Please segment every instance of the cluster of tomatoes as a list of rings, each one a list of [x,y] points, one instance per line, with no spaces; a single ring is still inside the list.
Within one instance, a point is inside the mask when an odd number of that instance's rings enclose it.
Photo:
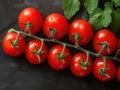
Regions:
[[[18,31],[9,31],[4,37],[2,43],[2,45],[4,52],[10,56],[15,57],[19,56],[25,52],[26,59],[29,63],[34,64],[40,64],[47,60],[50,67],[54,69],[55,70],[63,70],[69,66],[72,73],[77,77],[78,77],[82,78],[88,76],[92,71],[95,78],[96,78],[101,81],[106,82],[110,81],[111,80],[115,77],[120,81],[120,65],[117,70],[117,68],[112,60],[103,56],[98,58],[93,62],[89,54],[91,53],[87,52],[79,52],[71,56],[71,52],[70,51],[64,43],[63,44],[63,45],[59,44],[52,46],[49,51],[48,48],[46,44],[44,39],[34,39],[26,43],[25,37]],[[64,16],[58,13],[53,13],[49,15],[43,20],[43,18],[40,11],[35,8],[31,7],[27,8],[25,8],[20,14],[18,18],[18,23],[21,29],[22,30],[27,33],[32,37],[32,35],[37,33],[41,30],[43,30],[44,35],[51,40],[55,39],[58,40],[62,39],[67,33],[70,40],[74,43],[76,48],[77,47],[82,46],[87,44],[92,40],[93,44],[93,48],[95,52],[99,55],[109,55],[115,52],[116,52],[117,48],[120,47],[120,40],[118,40],[115,34],[109,30],[107,29],[102,29],[98,31],[95,35],[92,27],[88,21],[79,19],[74,21],[69,25],[69,23]]]

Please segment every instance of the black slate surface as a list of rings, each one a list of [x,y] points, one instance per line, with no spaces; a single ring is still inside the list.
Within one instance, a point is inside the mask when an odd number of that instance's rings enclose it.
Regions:
[[[110,82],[106,83],[99,82],[99,81],[94,78],[92,74],[90,75],[86,78],[81,79],[76,77],[72,75],[68,67],[65,71],[55,71],[50,68],[47,62],[47,61],[44,63],[40,65],[32,65],[27,62],[25,56],[23,55],[17,58],[13,58],[6,55],[3,51],[1,46],[3,37],[9,28],[13,27],[18,28],[16,25],[17,17],[21,10],[26,7],[31,6],[32,6],[39,9],[42,12],[43,16],[44,17],[45,17],[49,14],[54,12],[63,13],[62,7],[63,3],[63,0],[0,0],[0,90],[120,90],[120,84],[116,79],[116,78]],[[72,19],[76,19],[80,15],[83,17],[81,18],[85,18],[88,16],[84,13],[85,14],[79,14],[79,13]],[[76,52],[76,51],[71,49],[72,52]]]

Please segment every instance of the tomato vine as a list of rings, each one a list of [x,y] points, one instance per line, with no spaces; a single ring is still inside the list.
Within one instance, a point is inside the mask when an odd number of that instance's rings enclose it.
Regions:
[[[51,42],[63,45],[66,45],[67,47],[74,48],[80,51],[82,51],[86,53],[89,53],[89,55],[92,55],[96,57],[100,57],[107,58],[120,62],[120,58],[117,57],[117,55],[113,56],[107,56],[96,53],[89,50],[85,49],[80,46],[72,44],[66,43],[56,39],[48,39],[39,37],[35,35],[29,34],[22,31],[19,31],[12,28],[12,29],[9,30],[9,32],[18,32],[16,33],[20,32],[18,33],[31,37],[35,39],[42,40],[46,42]]]

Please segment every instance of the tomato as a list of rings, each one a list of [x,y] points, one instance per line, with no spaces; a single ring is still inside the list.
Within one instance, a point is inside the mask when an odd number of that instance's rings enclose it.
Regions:
[[[63,70],[69,65],[71,58],[71,54],[69,50],[69,48],[68,50],[65,46],[65,49],[62,45],[56,45],[54,46],[53,46],[50,50],[48,54],[48,63],[52,69],[57,70]],[[62,56],[61,54],[62,52],[63,50],[63,54]],[[60,54],[61,55],[61,56],[60,58]],[[64,52],[63,49],[64,48]]]
[[[3,51],[8,55],[14,57],[20,56],[20,55],[24,53],[26,45],[26,43],[25,38],[21,35],[15,32],[10,32],[6,34],[3,39],[2,44]],[[16,39],[18,35],[18,42],[17,40],[16,44],[13,45],[12,42],[13,44],[16,40]]]
[[[72,57],[72,59],[70,65],[70,69],[73,75],[76,75],[74,76],[82,78],[87,76],[92,72],[93,64],[92,60],[89,56],[87,63],[85,62],[87,57],[87,55],[85,53],[81,52],[77,53]],[[84,59],[83,60],[83,58],[84,58]]]
[[[95,60],[93,67],[93,74],[97,80],[98,78],[99,81],[106,82],[110,81],[115,77],[116,73],[116,67],[114,63],[111,59],[106,59],[106,67],[105,65],[106,70],[106,71],[103,71],[103,70],[105,63],[104,65],[104,61],[103,58],[99,58]],[[102,70],[103,72],[101,73]]]
[[[62,14],[57,13],[53,13],[49,15],[45,18],[43,26],[43,31],[46,36],[46,37],[51,38],[59,39],[63,38],[68,31],[69,29],[69,24],[67,20]]]
[[[116,73],[117,77],[117,79],[120,83],[120,66],[118,66],[117,71],[117,75]]]
[[[92,27],[88,21],[84,20],[77,20],[73,21],[70,25],[70,28],[68,34],[70,40],[74,43],[76,43],[76,40],[78,44],[81,45],[85,45],[86,44],[92,39],[93,35],[93,31]],[[77,38],[78,38],[78,40],[74,39]]]
[[[105,48],[104,48],[100,54],[104,55],[108,55],[114,52],[117,48],[118,41],[117,38],[113,32],[107,29],[102,29],[98,31],[95,35],[93,39],[93,47],[96,52],[100,52],[100,51],[102,47],[104,42],[104,46],[106,44]]]
[[[43,42],[39,40],[33,40],[29,42],[26,47],[25,55],[29,63],[34,64],[39,64],[43,63],[46,59],[48,54],[48,50],[46,44]]]
[[[27,29],[27,33],[29,28],[30,28],[30,33],[34,34],[40,31],[41,28],[43,23],[43,19],[40,11],[39,11],[35,8],[31,7],[27,7],[29,8],[26,8],[23,10],[22,11],[19,15],[18,18],[18,23],[21,29],[24,31]]]

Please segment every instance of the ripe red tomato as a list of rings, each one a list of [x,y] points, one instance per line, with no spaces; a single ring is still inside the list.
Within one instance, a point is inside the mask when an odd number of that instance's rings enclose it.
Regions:
[[[117,71],[117,79],[120,83],[120,66],[118,66]]]
[[[20,34],[18,35],[18,33],[14,32],[10,32],[6,34],[3,39],[2,44],[3,51],[8,55],[14,57],[20,56],[20,55],[24,53],[26,45],[26,43],[24,37],[21,35]],[[17,41],[16,45],[13,46],[11,43],[15,43],[13,42],[15,41],[17,36],[18,36],[18,41]]]
[[[46,36],[46,37],[51,38],[59,39],[63,38],[68,31],[69,29],[69,24],[66,18],[62,15],[58,13],[53,13],[49,15],[48,15],[45,19],[43,26],[43,31]],[[51,33],[50,28],[54,29],[53,31],[53,33],[55,29],[55,34],[54,33],[53,37],[51,37]]]
[[[107,82],[113,79],[115,77],[116,74],[116,67],[113,61],[111,59],[106,59],[106,68],[107,70],[106,70],[106,73],[107,75],[105,75],[105,73],[101,74],[101,72],[100,71],[103,71],[103,68],[104,68],[104,61],[103,58],[99,58],[95,60],[94,65],[93,65],[93,74],[97,80],[98,79],[99,81],[102,81],[102,82]],[[107,76],[107,75],[109,75]],[[108,77],[109,76],[109,77]]]
[[[59,55],[62,53],[63,47],[62,45],[56,45],[54,46],[50,49],[50,50],[48,54],[48,63],[52,69],[57,70],[64,70],[69,64],[71,59],[71,55],[70,51],[66,48],[65,47],[64,51],[63,55],[64,53],[63,57],[59,58]]]
[[[79,37],[78,44],[81,45],[85,45],[86,44],[92,39],[93,35],[93,31],[92,27],[88,21],[84,20],[77,20],[73,21],[70,25],[70,28],[68,33],[70,41],[71,40],[74,44],[76,41],[75,39],[76,35],[80,35],[77,37]]]
[[[96,52],[99,52],[102,47],[103,46],[98,43],[106,43],[108,45],[109,49],[108,51],[108,48],[104,48],[102,52],[100,53],[103,55],[108,55],[114,52],[117,48],[118,41],[117,38],[114,33],[107,29],[102,29],[98,31],[95,35],[93,39],[93,47]]]
[[[70,65],[70,69],[73,75],[76,75],[74,76],[82,78],[88,76],[91,72],[93,67],[93,63],[91,58],[89,56],[87,64],[86,61],[85,63],[87,56],[85,53],[81,52],[80,53],[76,53],[72,58]],[[84,62],[83,60],[84,57]],[[84,64],[86,63],[86,65]]]
[[[42,27],[43,19],[41,13],[42,12],[40,12],[35,8],[31,7],[27,7],[29,8],[26,8],[19,14],[18,19],[18,23],[21,29],[25,31],[27,27],[26,26],[28,23],[30,26],[30,33],[34,34],[40,31],[41,27]],[[28,33],[28,30],[27,31]]]
[[[39,40],[33,40],[29,42],[26,47],[26,51],[25,54],[27,59],[29,63],[34,64],[40,64],[45,61],[47,57],[48,51],[47,47],[45,43],[41,43],[43,42]],[[41,47],[41,51],[40,49]]]

